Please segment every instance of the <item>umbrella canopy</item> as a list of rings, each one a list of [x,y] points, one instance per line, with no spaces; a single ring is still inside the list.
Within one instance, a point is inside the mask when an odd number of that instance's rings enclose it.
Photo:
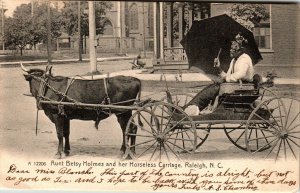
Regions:
[[[235,40],[235,36],[239,33],[241,33],[243,37],[247,39],[248,43],[246,47],[246,52],[251,58],[254,65],[263,58],[260,53],[252,32],[240,24],[230,17],[225,14],[213,17],[198,21],[194,21],[190,29],[184,38],[180,42],[185,50],[188,58],[189,63],[191,66],[195,66],[201,69],[205,72],[211,74],[217,74],[216,70],[213,66],[213,60],[217,57],[221,48],[221,51],[219,57],[221,63],[221,67],[226,71],[228,70],[231,60],[230,56],[230,52],[231,42]]]

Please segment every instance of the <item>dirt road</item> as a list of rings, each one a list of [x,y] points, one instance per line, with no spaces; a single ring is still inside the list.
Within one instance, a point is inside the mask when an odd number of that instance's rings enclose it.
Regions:
[[[0,102],[0,151],[12,154],[17,157],[44,158],[53,159],[56,152],[58,143],[54,126],[41,110],[39,113],[38,128],[38,136],[35,135],[36,113],[36,103],[34,98],[22,95],[29,92],[29,84],[24,80],[23,73],[20,68],[0,68]],[[71,149],[71,157],[87,157],[85,158],[98,157],[120,159],[120,154],[119,150],[122,140],[120,127],[117,122],[115,115],[101,122],[97,131],[94,127],[94,123],[90,121],[71,120],[71,133],[70,137]],[[216,130],[211,132],[206,142],[199,148],[195,154],[189,157],[189,159],[201,160],[210,159],[216,160],[227,159],[240,159],[252,157],[249,153],[243,151],[235,147],[226,137],[222,130]],[[68,64],[64,65],[55,65],[53,71],[56,75],[72,76],[80,74],[84,74],[89,71],[89,66],[84,64],[79,64],[73,65]],[[130,69],[131,65],[129,62],[116,61],[115,66],[102,64],[102,69],[107,72]],[[155,93],[154,89],[153,91],[143,91],[143,96]],[[163,97],[161,93],[154,97]]]

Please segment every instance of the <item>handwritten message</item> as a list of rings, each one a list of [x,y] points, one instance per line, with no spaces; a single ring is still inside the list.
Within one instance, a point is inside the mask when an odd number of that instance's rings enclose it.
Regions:
[[[138,162],[128,161],[124,162],[118,161],[109,162],[77,161],[70,161],[66,160],[62,161],[52,160],[49,162],[27,162],[26,167],[13,164],[9,165],[5,174],[5,181],[12,186],[17,187],[23,184],[33,184],[40,183],[72,185],[77,184],[87,184],[100,186],[104,184],[112,187],[116,187],[130,184],[132,186],[139,185],[143,185],[144,189],[148,189],[152,191],[174,190],[195,191],[260,191],[268,187],[272,189],[272,186],[279,186],[284,189],[291,189],[299,187],[298,180],[293,170],[284,170],[254,169],[250,167],[245,167],[237,169],[232,167],[225,166],[221,163],[217,162],[209,163],[195,163],[191,162],[175,163],[164,163]]]

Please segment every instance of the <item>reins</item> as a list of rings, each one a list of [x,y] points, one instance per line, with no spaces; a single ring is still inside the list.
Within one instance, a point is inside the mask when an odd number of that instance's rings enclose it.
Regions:
[[[42,108],[40,102],[42,97],[44,96],[46,89],[45,85],[46,81],[41,81],[40,84],[38,92],[36,104],[37,108],[36,117],[36,135],[37,137],[38,130],[38,126],[39,110],[43,109]],[[43,74],[43,78],[44,77],[46,78],[45,74]],[[34,78],[37,76],[32,76],[32,78]],[[47,78],[46,80],[48,80]]]

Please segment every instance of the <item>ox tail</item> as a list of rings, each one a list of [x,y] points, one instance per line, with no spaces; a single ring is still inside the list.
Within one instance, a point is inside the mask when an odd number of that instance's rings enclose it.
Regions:
[[[98,119],[96,120],[94,125],[97,131],[99,128],[100,119],[96,118]]]
[[[139,91],[137,95],[137,99],[136,97],[137,103],[138,101],[140,104],[141,100],[142,85],[140,80],[140,86]],[[141,116],[139,113],[138,118],[138,123],[140,127],[143,127],[144,126],[141,120]]]

